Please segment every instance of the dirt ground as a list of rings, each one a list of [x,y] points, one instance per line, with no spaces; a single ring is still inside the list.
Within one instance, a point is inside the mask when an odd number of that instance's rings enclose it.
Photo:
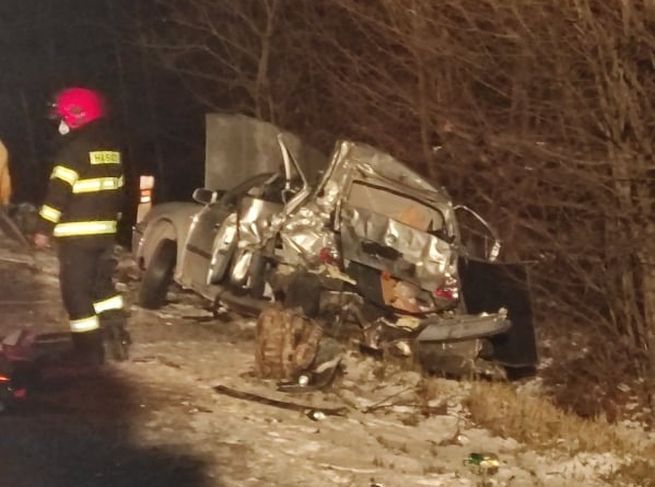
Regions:
[[[171,294],[172,303],[155,313],[131,305],[130,326],[135,343],[130,362],[109,365],[97,376],[44,383],[18,411],[0,416],[0,485],[19,487],[62,486],[278,486],[527,486],[612,485],[603,479],[624,461],[610,453],[569,455],[564,451],[536,452],[510,438],[499,438],[474,424],[463,403],[471,384],[437,379],[436,391],[426,404],[418,392],[423,379],[417,372],[389,367],[351,351],[345,359],[345,376],[332,391],[323,393],[286,394],[253,376],[254,320],[228,314],[216,320],[197,297],[180,291]],[[40,331],[66,330],[66,317],[60,305],[54,254],[38,254],[38,272],[18,263],[0,263],[0,336],[20,326]],[[347,415],[314,420],[303,413],[220,395],[213,388],[219,385],[318,408],[329,406],[348,407]],[[501,463],[497,473],[488,474],[463,463],[472,452],[496,453]],[[120,287],[130,303],[134,301],[136,271],[125,256],[119,273]],[[17,256],[5,240],[0,243],[0,256]]]

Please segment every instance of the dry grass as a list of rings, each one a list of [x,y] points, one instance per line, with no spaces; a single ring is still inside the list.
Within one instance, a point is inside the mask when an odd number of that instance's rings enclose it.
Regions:
[[[655,456],[655,445],[644,446],[643,442],[607,421],[602,415],[594,419],[585,419],[571,413],[566,412],[556,406],[546,397],[520,395],[509,384],[487,383],[476,383],[473,388],[467,402],[473,421],[500,436],[513,438],[532,447],[542,449],[556,448],[572,454],[580,452],[614,452],[620,456],[651,457]],[[655,465],[652,472],[655,476]]]
[[[564,411],[555,405],[547,397],[519,395],[511,385],[494,383],[476,383],[466,403],[474,422],[500,436],[513,438],[537,450],[555,450],[573,455],[580,452],[609,452],[626,461],[620,468],[604,479],[612,485],[626,485],[655,486],[655,446],[652,442],[648,444],[636,434],[628,432],[609,422],[602,416],[592,419],[586,419]]]
[[[655,468],[652,461],[641,459],[625,464],[612,474],[603,479],[611,485],[637,485],[641,487],[655,487]]]

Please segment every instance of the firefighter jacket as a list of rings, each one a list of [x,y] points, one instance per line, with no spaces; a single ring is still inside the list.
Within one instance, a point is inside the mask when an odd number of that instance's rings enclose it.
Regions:
[[[123,190],[124,184],[122,154],[113,132],[103,121],[97,121],[72,132],[65,136],[65,143],[58,152],[54,162],[46,197],[40,211],[39,233],[52,234],[61,241],[95,244],[103,244],[113,242],[123,201]]]

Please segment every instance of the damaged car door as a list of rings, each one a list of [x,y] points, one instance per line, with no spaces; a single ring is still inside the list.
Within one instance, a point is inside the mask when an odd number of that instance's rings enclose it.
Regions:
[[[221,283],[224,279],[228,268],[232,262],[240,237],[239,224],[246,225],[252,221],[256,221],[261,213],[253,210],[261,207],[253,204],[254,198],[248,198],[249,193],[257,191],[277,176],[269,172],[255,176],[229,190],[224,192],[214,201],[210,201],[199,213],[194,216],[185,246],[182,261],[183,265],[182,284],[211,299],[214,295],[210,285]]]
[[[223,203],[231,209],[229,215],[217,226],[218,230],[214,239],[207,281],[208,285],[221,284],[247,291],[252,297],[260,298],[263,292],[265,283],[263,254],[267,251],[264,247],[274,244],[273,218],[277,217],[278,222],[284,221],[280,216],[294,211],[310,193],[310,188],[305,175],[285,143],[283,135],[278,135],[278,142],[283,162],[283,173],[263,174],[254,178],[241,189],[230,196],[234,201]]]

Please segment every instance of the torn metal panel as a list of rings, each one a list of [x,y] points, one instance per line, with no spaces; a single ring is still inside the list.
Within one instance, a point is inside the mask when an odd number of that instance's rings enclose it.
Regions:
[[[278,146],[277,136],[281,133],[281,129],[272,124],[239,114],[224,114],[212,113],[206,115],[206,140],[205,187],[211,189],[231,189],[251,177],[263,173],[283,172],[284,162]],[[327,158],[317,150],[290,133],[284,131],[285,143],[301,164],[303,172],[308,181],[315,183],[321,170],[326,168]]]
[[[320,203],[311,203],[302,207],[292,215],[285,220],[280,232],[283,248],[283,257],[286,262],[295,265],[305,265],[311,267],[315,267],[321,264],[321,249],[327,249],[331,251],[333,258],[338,258],[338,251],[334,233],[328,226],[330,215],[322,210]]]
[[[346,141],[340,141],[337,145],[330,162],[329,167],[316,189],[316,196],[323,196],[329,184],[339,189],[340,197],[347,197],[351,190],[351,184],[357,180],[391,190],[419,202],[429,203],[443,213],[447,224],[453,221],[454,214],[451,199],[444,187],[436,187],[410,169],[406,165],[387,154],[368,145]],[[448,232],[456,232],[454,225]]]
[[[456,235],[456,229],[452,221],[452,206],[448,197],[394,158],[369,146],[347,142],[338,144],[327,172],[309,202],[280,216],[274,226],[280,233],[284,248],[283,257],[292,264],[317,266],[322,248],[336,249],[334,230],[341,230],[345,258],[386,270],[392,274],[421,284],[424,288],[433,290],[444,284],[445,276],[457,276],[450,244],[426,232]],[[403,259],[394,259],[389,269],[390,259],[381,262],[372,248],[368,252],[355,250],[357,246],[354,242],[362,239],[394,249],[403,248]],[[345,221],[329,228],[331,216],[344,203],[344,208],[335,215],[338,222]],[[368,186],[357,181],[367,180]]]
[[[260,244],[264,242],[268,230],[271,225],[271,219],[283,209],[283,205],[276,203],[266,201],[262,199],[247,196],[242,199],[238,215],[238,229],[239,247],[244,247],[256,244]]]
[[[237,214],[232,212],[223,222],[215,236],[212,248],[211,259],[207,274],[207,283],[211,284],[219,282],[224,276],[230,261],[230,258],[237,244],[237,231],[238,227]]]
[[[437,237],[368,210],[357,208],[343,208],[342,213],[341,233],[344,257],[350,260],[387,272],[395,277],[413,282],[427,290],[432,291],[445,285],[448,279],[457,275],[456,258],[452,245]]]
[[[368,209],[377,213],[421,231],[428,232],[444,231],[445,221],[441,212],[394,190],[370,184],[366,184],[359,181],[354,181],[347,197],[347,205],[351,207]]]
[[[398,184],[421,191],[433,192],[437,191],[445,195],[444,202],[449,199],[444,189],[438,190],[424,178],[393,157],[386,153],[366,144],[338,140],[328,171],[323,178],[323,182],[319,187],[331,179],[342,183],[345,175],[354,168],[358,168],[362,171],[371,174],[376,174]]]
[[[215,276],[223,275],[229,262],[229,257],[236,246],[234,261],[230,275],[230,283],[237,285],[244,284],[248,279],[253,259],[253,252],[258,248],[262,247],[268,235],[272,217],[277,214],[283,209],[283,205],[258,198],[247,196],[241,200],[238,213],[233,214],[225,220],[218,233],[212,256],[212,268],[217,269],[211,274],[216,282]]]
[[[253,253],[249,251],[243,250],[236,255],[230,276],[230,282],[235,285],[244,285],[247,281],[253,258]]]

